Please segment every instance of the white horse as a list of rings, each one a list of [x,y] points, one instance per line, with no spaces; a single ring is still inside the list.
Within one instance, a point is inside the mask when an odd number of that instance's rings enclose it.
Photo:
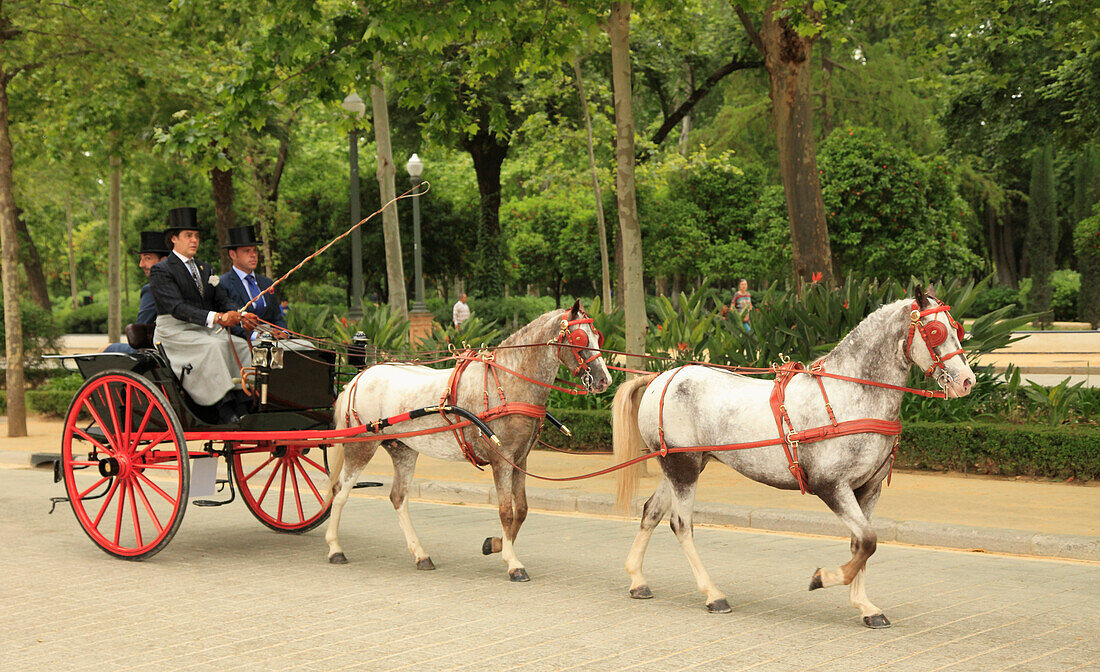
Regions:
[[[495,349],[492,362],[532,379],[528,380],[499,369],[489,370],[483,361],[472,362],[461,371],[452,403],[479,414],[488,406],[501,406],[501,394],[508,404],[528,410],[544,407],[560,365],[568,366],[590,392],[602,393],[610,384],[610,375],[596,345],[601,338],[577,300],[571,309],[550,311],[508,337],[500,346],[533,344],[533,347]],[[491,465],[498,497],[502,536],[485,539],[483,553],[501,552],[512,581],[529,581],[526,570],[514,551],[515,540],[527,513],[524,474],[511,466],[524,467],[543,418],[516,413],[489,420],[487,424],[503,443],[495,450],[478,441],[477,429],[471,426],[457,431],[477,457]],[[337,430],[437,404],[451,391],[453,369],[439,369],[407,364],[381,364],[365,370],[346,386],[335,402],[335,421]],[[435,569],[413,528],[408,510],[407,495],[419,454],[457,462],[468,459],[453,432],[449,431],[380,442],[393,461],[394,477],[390,498],[418,569]],[[326,534],[330,563],[341,564],[348,562],[337,537],[342,509],[361,471],[373,456],[379,443],[346,443],[330,450],[332,511]],[[417,431],[447,425],[438,413],[385,428],[382,435]]]
[[[622,384],[613,401],[614,453],[621,462],[661,447],[661,430],[667,447],[718,446],[774,439],[779,435],[770,397],[775,387],[773,381],[740,376],[700,365],[643,377]],[[950,398],[968,395],[976,378],[961,353],[961,328],[930,292],[927,296],[917,287],[916,297],[885,305],[867,317],[822,360],[825,372],[900,386],[906,382],[909,365],[915,364],[934,377]],[[895,436],[875,433],[859,433],[803,444],[796,456],[808,486],[851,530],[852,560],[835,570],[817,569],[809,590],[842,584],[850,586],[850,603],[861,612],[864,624],[873,628],[889,627],[889,619],[865,596],[864,565],[876,548],[877,538],[870,520],[884,478],[888,475]],[[670,525],[682,547],[710,612],[729,612],[731,607],[705,570],[693,542],[692,519],[698,477],[709,460],[721,461],[752,479],[784,490],[801,487],[782,444],[745,449],[705,452],[672,452],[658,458],[664,475],[653,495],[645,502],[640,528],[625,564],[631,579],[630,596],[639,600],[653,597],[642,569],[645,550],[655,526],[671,511]],[[869,418],[897,422],[904,392],[827,377],[821,379],[838,423]],[[832,425],[817,378],[797,373],[786,388],[784,403],[794,431]],[[635,470],[620,470],[618,500],[620,507],[629,507],[636,484]]]

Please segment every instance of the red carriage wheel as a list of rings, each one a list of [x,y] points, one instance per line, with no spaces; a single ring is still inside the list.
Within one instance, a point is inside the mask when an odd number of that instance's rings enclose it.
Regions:
[[[104,371],[87,379],[75,396],[67,412],[62,442],[62,469],[68,498],[79,523],[94,543],[111,555],[125,559],[140,560],[153,556],[165,547],[177,531],[186,510],[190,473],[183,430],[176,415],[161,392],[145,378],[128,371]]]
[[[324,503],[325,489],[328,484],[327,462],[324,448],[277,445],[269,442],[260,445],[259,450],[234,452],[232,458],[233,477],[248,508],[257,519],[266,526],[279,532],[302,533],[315,528],[328,518],[330,507]]]

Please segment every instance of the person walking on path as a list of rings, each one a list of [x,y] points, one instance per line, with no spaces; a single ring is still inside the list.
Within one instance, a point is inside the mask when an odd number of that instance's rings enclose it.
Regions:
[[[742,321],[742,326],[745,332],[749,333],[752,331],[750,323],[750,314],[753,308],[751,293],[748,290],[748,283],[746,279],[741,279],[738,286],[738,290],[733,297],[731,304],[731,310],[739,314]]]
[[[459,328],[470,316],[470,308],[466,302],[468,294],[462,293],[453,308],[452,317],[453,324],[455,328]]]

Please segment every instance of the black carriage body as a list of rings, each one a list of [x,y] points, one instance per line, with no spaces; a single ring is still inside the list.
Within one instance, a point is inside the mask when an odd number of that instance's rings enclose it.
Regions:
[[[143,376],[163,392],[185,431],[224,429],[227,434],[235,430],[258,431],[281,431],[332,428],[332,410],[336,395],[335,355],[327,352],[286,350],[283,354],[283,368],[271,371],[269,379],[268,404],[262,409],[255,407],[236,426],[217,425],[215,410],[195,403],[183,388],[161,350],[140,350],[133,354],[105,353],[73,356],[77,366],[84,380],[104,371],[121,370]],[[137,423],[146,409],[137,404],[129,411]]]

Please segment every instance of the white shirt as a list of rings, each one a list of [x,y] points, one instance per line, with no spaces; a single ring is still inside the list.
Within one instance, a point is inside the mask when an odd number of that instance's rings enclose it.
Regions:
[[[172,251],[174,255],[182,261],[188,270],[188,274],[190,275],[191,267],[190,265],[194,258],[185,256],[173,249]],[[214,320],[216,313],[212,311],[209,311],[206,319],[206,328],[214,328]],[[197,273],[199,272],[198,267],[196,262],[195,269]],[[201,284],[201,272],[198,279]]]
[[[470,310],[468,304],[460,300],[454,304],[452,318],[453,323],[459,326],[470,317]]]

